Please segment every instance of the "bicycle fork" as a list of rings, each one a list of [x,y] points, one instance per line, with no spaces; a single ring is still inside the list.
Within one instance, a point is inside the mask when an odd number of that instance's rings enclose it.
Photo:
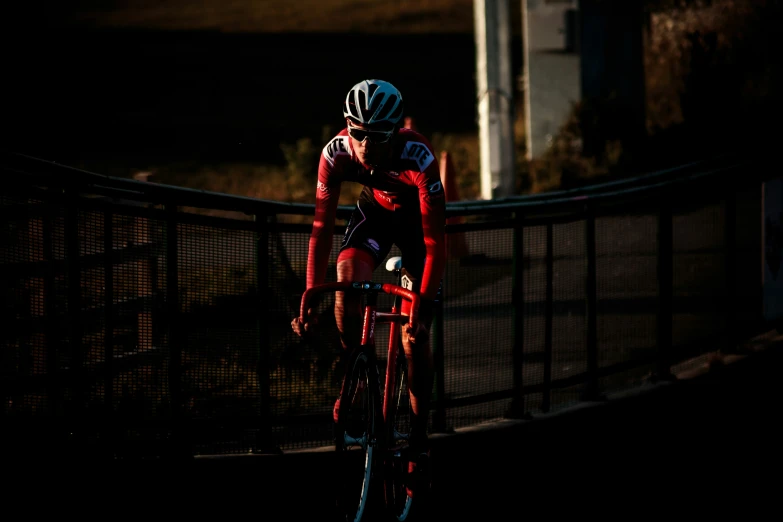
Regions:
[[[364,311],[361,342],[351,355],[344,376],[344,381],[347,386],[344,385],[338,415],[340,422],[344,423],[350,404],[351,399],[354,395],[357,387],[362,387],[366,384],[362,378],[357,379],[357,365],[363,366],[367,372],[367,386],[378,386],[378,374],[375,356],[374,328],[376,321],[376,309],[377,299],[375,293],[369,293]],[[377,434],[372,435],[372,440],[368,440],[367,433],[358,438],[352,436],[347,432],[343,432],[343,442],[346,446],[357,444],[366,447],[377,444]],[[378,388],[375,393],[381,393]]]

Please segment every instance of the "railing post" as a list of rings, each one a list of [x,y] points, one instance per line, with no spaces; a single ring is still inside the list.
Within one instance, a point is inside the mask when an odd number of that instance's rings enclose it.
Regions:
[[[113,220],[113,213],[110,209],[104,212],[104,243],[103,247],[104,253],[104,362],[103,371],[104,399],[105,403],[103,409],[105,417],[103,436],[107,438],[106,445],[108,456],[113,456],[113,447],[117,439],[115,435],[115,420],[113,404],[113,376],[114,342],[114,304],[113,243],[114,239]]]
[[[670,201],[666,200],[661,205],[658,216],[658,264],[657,262],[659,304],[657,322],[657,333],[658,359],[657,368],[652,377],[652,381],[663,380],[670,380],[674,377],[671,372],[671,360],[673,328],[673,228],[672,207]]]
[[[179,289],[179,264],[178,260],[179,244],[177,216],[178,209],[176,203],[168,203],[164,206],[166,214],[166,272],[167,279],[166,286],[169,344],[169,366],[168,379],[170,399],[171,431],[171,445],[170,449],[172,457],[192,457],[192,453],[185,430],[183,414],[182,372],[181,361],[186,336],[182,329],[180,296]]]
[[[59,322],[55,289],[55,281],[54,272],[51,268],[53,260],[53,221],[51,209],[46,209],[44,213],[42,230],[43,234],[43,258],[50,268],[43,279],[43,297],[45,321],[45,340],[47,373],[50,378],[50,383],[48,387],[48,393],[50,412],[53,418],[57,418],[61,412],[63,396],[62,387],[55,377],[59,370],[59,352],[61,348],[58,327]]]
[[[546,227],[546,292],[545,315],[545,331],[544,354],[543,388],[542,409],[543,412],[549,412],[551,405],[551,381],[552,359],[553,325],[553,223],[548,223]]]
[[[68,291],[68,324],[70,357],[70,383],[73,395],[70,412],[72,441],[77,445],[80,452],[84,449],[83,444],[86,439],[85,412],[84,373],[83,368],[84,364],[82,348],[81,307],[81,278],[79,232],[79,212],[76,194],[66,193],[66,206],[65,234],[67,265]]]
[[[725,309],[725,320],[726,330],[724,351],[729,353],[735,350],[738,337],[736,329],[736,228],[736,193],[729,191],[726,196],[725,203],[725,279],[726,288]]]
[[[136,279],[136,297],[146,303],[153,297],[152,258],[148,257],[133,261]],[[136,351],[150,350],[153,346],[153,315],[151,309],[145,306],[137,312],[136,325]],[[150,226],[148,218],[136,216],[133,221],[132,241],[135,246],[148,245],[150,241]]]
[[[17,370],[20,375],[28,376],[32,374],[31,362],[38,358],[41,352],[45,353],[46,347],[46,338],[37,332],[33,332],[23,336],[24,340],[20,339]],[[45,215],[40,219],[31,217],[27,221],[27,258],[29,262],[50,262],[51,258],[46,256],[44,241],[45,232]],[[44,279],[37,277],[28,277],[25,281],[29,317],[36,317],[45,316],[46,301],[45,287],[46,283]],[[21,406],[24,402],[24,393],[23,389],[17,389],[11,397],[9,404]],[[0,362],[4,358],[0,354]]]
[[[269,264],[270,221],[268,216],[255,214],[254,219],[256,224],[255,231],[256,283],[258,300],[256,318],[256,327],[259,353],[256,371],[259,385],[259,416],[260,424],[256,439],[256,448],[255,453],[280,453],[279,449],[273,437],[271,408],[270,347],[271,339],[268,324],[269,301],[270,295]]]
[[[594,211],[587,206],[586,227],[586,243],[587,259],[586,292],[587,334],[586,342],[587,346],[587,372],[588,378],[584,392],[584,400],[591,401],[600,399],[598,381],[597,326],[597,290],[595,216]]]
[[[514,218],[512,282],[512,304],[514,308],[514,343],[512,348],[513,382],[513,396],[510,406],[509,417],[516,418],[526,417],[526,408],[523,384],[524,330],[525,305],[524,286],[524,215],[520,212],[516,212]]]
[[[450,431],[446,423],[445,392],[444,346],[443,329],[444,295],[442,286],[440,295],[435,304],[432,325],[432,342],[434,374],[435,396],[434,402],[436,406],[433,418],[433,432],[444,433]]]

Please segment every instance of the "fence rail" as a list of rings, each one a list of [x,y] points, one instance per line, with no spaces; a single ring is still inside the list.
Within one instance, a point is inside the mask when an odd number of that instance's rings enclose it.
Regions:
[[[5,299],[0,340],[0,375],[5,435],[15,442],[112,458],[262,452],[329,445],[331,438],[331,405],[338,391],[339,339],[326,302],[319,343],[302,342],[288,328],[304,287],[309,224],[285,222],[284,215],[312,216],[313,205],[280,203],[109,177],[6,152],[0,164],[5,185],[0,200],[0,281]],[[444,296],[434,326],[436,373],[430,431],[446,431],[504,417],[518,417],[556,410],[639,385],[646,380],[671,378],[717,350],[733,350],[739,341],[765,328],[761,306],[761,188],[766,178],[757,163],[724,157],[583,189],[485,202],[448,202],[448,217],[465,216],[465,222],[447,225],[447,236],[463,239],[468,253],[448,260],[444,281]],[[336,226],[329,275],[333,279],[337,245],[345,225]],[[233,217],[208,216],[192,209],[231,211]],[[390,283],[389,275],[378,271],[376,280]],[[352,209],[340,206],[339,217],[344,220]]]

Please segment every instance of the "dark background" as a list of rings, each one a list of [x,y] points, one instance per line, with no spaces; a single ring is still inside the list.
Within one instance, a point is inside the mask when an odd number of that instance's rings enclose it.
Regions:
[[[380,77],[393,82],[405,96],[407,114],[416,118],[417,127],[430,136],[433,132],[477,134],[475,48],[473,33],[420,34],[320,33],[261,34],[195,31],[98,30],[64,23],[70,13],[103,10],[103,2],[84,0],[64,3],[48,1],[13,6],[0,23],[3,148],[66,163],[116,163],[138,168],[165,160],[246,161],[283,164],[282,144],[309,137],[316,143],[324,142],[323,133],[342,124],[341,103],[348,89],[363,78]],[[657,168],[723,152],[776,147],[781,135],[783,69],[780,65],[777,38],[783,7],[771,0],[746,0],[735,4],[759,6],[754,15],[718,29],[724,33],[700,33],[696,27],[686,36],[693,43],[684,57],[661,55],[658,59],[687,61],[682,89],[657,86],[656,103],[676,98],[685,120],[642,136],[634,159],[624,164],[631,172],[645,171],[645,163]],[[617,9],[630,3],[616,0],[580,1],[583,13],[588,6],[608,16],[599,44],[586,33],[582,52],[593,52],[585,72],[604,66],[599,84],[590,86],[581,125],[593,140],[590,148],[601,151],[604,141],[639,136],[642,118],[658,120],[646,92],[648,104],[615,96],[626,82],[637,81],[632,93],[644,93],[637,80],[645,72],[619,59],[623,45],[642,36],[641,10]],[[696,5],[696,1],[646,0],[645,13]],[[513,21],[512,64],[515,77],[521,70],[521,41]],[[519,1],[512,0],[512,15],[517,21]]]
[[[380,77],[394,83],[404,95],[407,115],[413,115],[422,131],[475,132],[477,128],[475,102],[475,46],[472,34],[423,35],[283,34],[230,34],[214,32],[81,31],[51,31],[39,44],[16,54],[7,66],[12,70],[5,88],[10,88],[6,130],[12,130],[10,145],[17,150],[49,159],[66,160],[90,156],[146,158],[178,157],[276,162],[282,159],[279,144],[308,136],[320,143],[323,126],[342,124],[342,100],[352,85],[366,78]]]

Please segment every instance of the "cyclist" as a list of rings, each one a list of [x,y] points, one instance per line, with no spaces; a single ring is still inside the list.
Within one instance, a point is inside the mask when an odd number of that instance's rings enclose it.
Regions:
[[[348,92],[342,110],[347,124],[323,149],[319,162],[314,221],[309,246],[306,288],[323,283],[332,244],[332,235],[342,182],[358,182],[364,186],[347,226],[337,258],[337,281],[371,279],[372,273],[387,256],[394,243],[399,248],[403,259],[402,285],[421,295],[420,320],[415,332],[406,326],[401,334],[406,355],[411,399],[413,411],[410,446],[414,456],[409,469],[412,474],[428,455],[427,425],[432,384],[433,366],[429,335],[434,304],[440,295],[441,280],[445,264],[445,194],[433,148],[427,139],[417,132],[400,126],[403,112],[403,100],[400,92],[389,82],[373,79],[357,83]],[[350,349],[360,344],[361,324],[361,304],[359,295],[337,292],[335,298],[335,316],[343,348]],[[315,313],[310,309],[303,325],[297,316],[292,322],[292,329],[301,337],[315,322]],[[409,302],[404,300],[401,313],[409,315]],[[339,406],[339,396],[334,408],[335,423]]]

